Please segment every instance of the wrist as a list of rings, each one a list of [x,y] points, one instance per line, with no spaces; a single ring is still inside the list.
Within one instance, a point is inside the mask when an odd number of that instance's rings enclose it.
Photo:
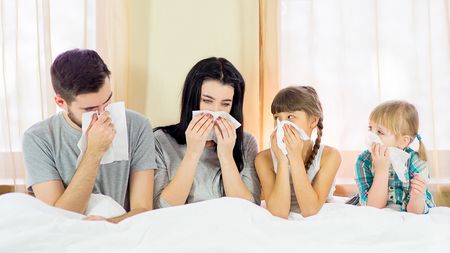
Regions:
[[[98,159],[100,161],[105,153],[107,151],[101,151],[103,150],[90,146],[89,145],[86,149],[85,156],[88,156],[94,159]]]
[[[220,160],[221,158],[224,159],[234,158],[233,153],[233,148],[230,149],[225,147],[226,148],[220,147],[218,144],[217,149],[217,154]]]
[[[184,157],[190,160],[199,160],[201,156],[202,153],[200,152],[196,152],[189,149],[187,149]]]

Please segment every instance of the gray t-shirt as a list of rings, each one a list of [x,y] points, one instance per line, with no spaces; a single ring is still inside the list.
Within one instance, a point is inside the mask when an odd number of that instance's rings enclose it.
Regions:
[[[169,207],[170,206],[165,200],[159,197],[162,191],[174,177],[186,151],[186,145],[179,145],[174,138],[160,129],[155,132],[156,160],[158,169],[155,173],[154,204],[155,208]],[[222,197],[222,186],[220,179],[221,172],[219,159],[215,147],[205,148],[198,163],[194,180],[188,197],[185,203],[192,203]],[[243,169],[240,173],[243,181],[247,188],[252,194],[254,203],[260,205],[260,183],[255,168],[254,162],[257,151],[257,143],[254,137],[248,133],[244,133],[243,143],[244,161],[244,165]]]
[[[76,171],[77,159],[80,153],[77,143],[81,137],[81,131],[71,127],[65,119],[62,111],[43,121],[36,124],[31,127],[25,132],[23,140],[23,153],[27,170],[28,190],[32,191],[31,186],[35,184],[53,180],[61,180],[65,188],[68,186]],[[129,154],[129,161],[118,161],[108,164],[101,165],[96,180],[92,193],[100,193],[111,197],[127,210],[129,210],[129,187],[130,173],[137,171],[156,168],[155,156],[154,137],[149,121],[145,117],[138,113],[130,110],[126,110],[126,116],[128,136]]]

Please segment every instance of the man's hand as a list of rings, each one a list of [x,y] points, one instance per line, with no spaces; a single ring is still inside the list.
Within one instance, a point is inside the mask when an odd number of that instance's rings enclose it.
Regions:
[[[116,133],[109,112],[105,112],[99,116],[95,114],[93,115],[93,119],[87,131],[87,150],[94,152],[98,152],[102,154],[108,150],[111,145]]]

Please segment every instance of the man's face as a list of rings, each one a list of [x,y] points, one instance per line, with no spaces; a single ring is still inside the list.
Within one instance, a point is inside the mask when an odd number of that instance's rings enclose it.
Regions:
[[[61,104],[57,101],[58,106],[59,106],[67,112],[67,114],[71,121],[81,128],[82,124],[82,114],[86,112],[92,111],[96,111],[100,114],[104,112],[106,107],[110,104],[112,99],[112,95],[111,86],[108,78],[106,78],[105,82],[98,92],[92,93],[81,94],[75,97],[75,98],[69,105],[65,101]],[[56,97],[55,100],[59,100]]]

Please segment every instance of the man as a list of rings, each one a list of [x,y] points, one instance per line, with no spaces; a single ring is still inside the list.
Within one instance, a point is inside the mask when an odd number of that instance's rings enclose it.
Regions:
[[[86,218],[92,220],[106,220],[115,223],[133,215],[152,209],[153,201],[153,187],[154,169],[156,168],[155,157],[154,138],[149,121],[141,115],[130,110],[126,110],[126,116],[129,150],[129,160],[100,165],[102,158],[111,145],[115,135],[115,129],[109,114],[104,108],[111,103],[112,93],[110,82],[110,72],[104,62],[95,51],[74,49],[63,53],[56,58],[51,67],[52,84],[56,94],[54,99],[56,103],[63,111],[33,126],[25,132],[23,142],[23,152],[28,175],[28,189],[39,199],[50,205],[79,213],[84,213],[87,207],[91,193],[100,193],[111,197],[125,208],[129,212],[121,216],[108,219],[96,216]],[[80,153],[77,143],[81,137],[82,114],[90,111],[97,111],[100,115],[94,114],[92,121],[87,131],[87,149],[77,167],[77,159]]]

